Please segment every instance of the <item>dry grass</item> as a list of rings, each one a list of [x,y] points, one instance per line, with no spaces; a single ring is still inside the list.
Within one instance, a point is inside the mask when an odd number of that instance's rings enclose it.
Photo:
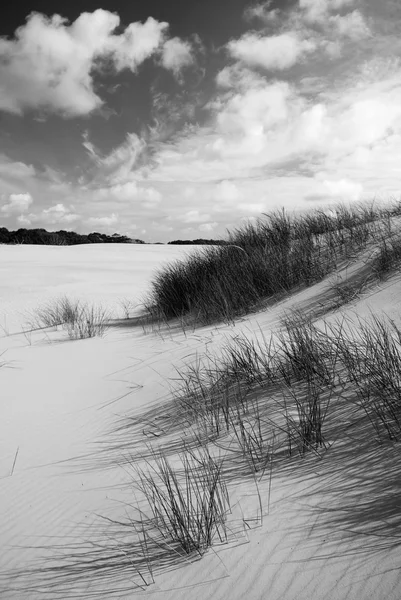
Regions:
[[[384,210],[373,206],[359,205],[350,207],[339,206],[329,213],[318,211],[291,217],[283,211],[270,214],[253,224],[246,224],[229,234],[227,245],[215,247],[209,246],[184,260],[173,263],[160,270],[153,279],[150,292],[144,303],[147,311],[152,317],[162,320],[187,317],[202,323],[221,321],[231,322],[239,315],[245,314],[256,308],[265,300],[291,291],[300,286],[310,285],[334,271],[341,262],[364,250],[370,242],[375,241],[381,244],[381,250],[374,266],[378,274],[383,274],[395,264],[399,251],[399,243],[385,241],[391,228],[391,217],[399,215],[399,205]]]
[[[110,315],[107,310],[101,306],[91,305],[88,303],[71,299],[66,296],[53,300],[38,308],[29,316],[30,329],[56,328],[60,326],[67,331],[68,336],[71,340],[90,338],[104,335],[109,326]]]

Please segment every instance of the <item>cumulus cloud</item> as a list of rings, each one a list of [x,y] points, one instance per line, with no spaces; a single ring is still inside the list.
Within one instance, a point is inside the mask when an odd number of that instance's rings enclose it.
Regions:
[[[206,232],[210,232],[214,230],[218,225],[218,223],[216,222],[207,222],[209,223],[204,223],[198,226],[199,231]]]
[[[183,68],[191,66],[195,61],[192,45],[188,41],[184,41],[177,37],[175,37],[166,41],[163,46],[161,59],[161,63],[164,68],[172,71],[178,79]]]
[[[264,36],[253,33],[247,33],[237,40],[233,40],[228,43],[227,48],[229,53],[233,58],[253,67],[260,67],[269,70],[283,70],[291,67],[304,58],[305,55],[316,50],[316,44],[313,40],[303,39],[295,32],[288,32],[273,36]]]
[[[1,207],[0,211],[7,216],[14,214],[19,214],[25,212],[33,202],[32,196],[28,193],[22,193],[18,194],[14,193],[9,195],[8,202]]]
[[[137,206],[138,203],[147,208],[155,208],[161,201],[162,197],[159,191],[151,187],[140,186],[136,181],[128,181],[124,183],[112,185],[108,187],[100,188],[94,192],[94,198],[104,201],[105,200],[116,200],[122,203],[134,202]]]
[[[71,24],[57,14],[49,18],[41,14],[33,13],[29,16],[25,25],[18,28],[13,39],[0,38],[0,110],[21,114],[27,109],[46,109],[69,117],[88,114],[102,105],[102,101],[94,89],[93,71],[100,68],[103,60],[111,61],[117,71],[124,69],[135,71],[141,63],[156,52],[164,40],[167,24],[149,17],[145,23],[132,23],[120,34],[113,33],[120,24],[119,16],[103,9],[99,9],[91,13],[83,13]]]
[[[34,167],[19,161],[13,161],[9,160],[6,156],[0,154],[0,175],[8,177],[8,178],[21,179],[32,177],[36,174]]]
[[[237,89],[249,89],[255,87],[260,83],[263,84],[264,80],[260,75],[246,66],[240,63],[233,63],[235,64],[226,66],[216,74],[216,82],[218,87],[224,89],[236,88]]]
[[[180,219],[182,222],[187,223],[197,223],[207,221],[211,218],[209,214],[203,214],[201,213],[197,210],[192,210],[185,213],[184,213]]]
[[[336,11],[342,8],[351,6],[355,4],[355,0],[299,0],[299,5],[304,14],[304,18],[313,22],[323,22],[329,12]]]
[[[370,36],[370,29],[364,18],[358,10],[355,10],[343,16],[339,15],[330,15],[328,22],[329,26],[333,27],[338,35],[349,38],[355,41],[357,41]]]
[[[113,226],[118,223],[119,217],[114,213],[109,216],[97,217],[90,217],[86,222],[90,227],[94,226],[96,227],[98,226],[107,228]]]
[[[278,9],[271,9],[272,0],[266,0],[268,1],[263,3],[247,6],[244,12],[244,16],[246,20],[250,21],[255,19],[263,21],[266,23],[272,23],[278,17],[279,11]]]
[[[75,213],[71,213],[70,210],[61,203],[59,203],[48,208],[43,210],[41,214],[37,218],[37,219],[47,224],[57,224],[72,223],[78,220],[79,216]]]
[[[35,213],[30,213],[27,215],[22,215],[17,219],[20,224],[32,225],[30,224],[53,225],[59,226],[68,225],[76,222],[80,219],[79,215],[74,213],[62,203],[58,203],[40,211]]]

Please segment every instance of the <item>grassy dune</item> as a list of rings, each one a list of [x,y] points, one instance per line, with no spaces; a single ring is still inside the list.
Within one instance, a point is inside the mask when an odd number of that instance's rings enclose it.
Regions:
[[[184,261],[178,261],[163,269],[157,274],[151,284],[151,290],[145,303],[148,313],[161,319],[170,319],[176,317],[191,317],[202,324],[220,321],[232,322],[235,318],[258,308],[263,301],[284,293],[289,293],[301,286],[308,286],[319,281],[337,269],[340,264],[373,244],[378,253],[371,262],[371,269],[378,276],[383,276],[401,257],[401,243],[392,226],[392,219],[401,213],[400,205],[380,209],[373,206],[360,205],[355,207],[340,206],[328,213],[317,211],[292,217],[283,211],[267,215],[254,224],[247,224],[229,234],[227,246],[205,248]]]

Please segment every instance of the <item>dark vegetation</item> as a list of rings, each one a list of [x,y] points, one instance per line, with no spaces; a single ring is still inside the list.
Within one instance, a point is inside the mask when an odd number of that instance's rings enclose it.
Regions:
[[[225,240],[218,239],[220,240],[207,239],[199,238],[201,239],[187,240],[176,240],[168,242],[169,245],[216,245],[214,246],[223,245],[227,245],[228,242]]]
[[[106,234],[95,232],[85,235],[79,234],[75,232],[62,230],[53,232],[49,232],[44,229],[28,229],[22,228],[15,231],[10,231],[6,228],[2,227],[0,230],[0,244],[22,244],[45,245],[71,245],[101,243],[129,243],[144,244],[142,240],[130,238],[116,233],[110,236]]]
[[[398,204],[387,209],[363,205],[349,207],[339,206],[328,213],[319,210],[297,216],[291,216],[284,211],[270,214],[253,224],[246,224],[229,234],[228,241],[225,245],[207,247],[196,252],[184,260],[174,262],[158,272],[153,279],[150,292],[145,301],[145,309],[154,318],[165,320],[190,316],[196,322],[207,323],[222,321],[230,322],[235,318],[261,306],[262,301],[291,292],[303,286],[308,286],[322,279],[374,243],[378,250],[372,260],[372,268],[381,277],[401,259],[401,241],[391,230],[391,218],[401,214],[401,208]]]
[[[42,228],[30,229],[21,228],[15,231],[10,231],[4,227],[0,227],[0,244],[22,244],[45,245],[61,245],[65,246],[83,244],[106,243],[119,243],[146,244],[143,240],[129,237],[116,233],[109,235],[97,232],[93,232],[88,234],[79,234],[75,232],[62,230],[50,232]],[[228,243],[223,240],[217,240],[198,239],[194,240],[176,240],[167,243],[174,245],[222,245]],[[160,241],[155,244],[162,244]]]

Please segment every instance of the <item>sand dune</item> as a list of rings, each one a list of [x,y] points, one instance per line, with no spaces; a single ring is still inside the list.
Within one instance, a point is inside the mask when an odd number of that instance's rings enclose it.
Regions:
[[[144,330],[129,324],[109,329],[104,337],[70,342],[64,331],[21,333],[24,319],[20,314],[61,293],[102,303],[117,313],[121,297],[140,299],[156,266],[191,250],[184,247],[95,245],[74,247],[0,246],[0,324],[4,324],[0,345],[4,364],[1,370],[0,470],[1,596],[5,600],[96,597],[117,598],[185,599],[316,600],[396,599],[400,597],[401,521],[400,453],[396,444],[379,445],[364,424],[347,428],[323,456],[292,457],[258,483],[264,513],[261,519],[257,489],[251,477],[229,481],[232,508],[227,544],[217,545],[200,560],[172,562],[155,575],[155,582],[147,587],[135,571],[120,573],[105,580],[92,575],[69,585],[49,588],[38,574],[15,580],[13,573],[44,567],[59,545],[63,549],[107,535],[106,523],[96,515],[121,520],[135,501],[131,472],[127,466],[156,437],[154,427],[141,426],[138,440],[128,428],[116,433],[115,428],[153,407],[163,407],[169,396],[169,386],[178,369],[205,354],[218,355],[228,338],[243,333],[254,338],[276,331],[286,310],[309,307],[331,287],[327,279],[233,325],[208,326],[194,330],[166,327]],[[323,316],[329,321],[345,315],[350,323],[373,312],[386,314],[400,324],[399,302],[401,282],[395,277],[370,289],[348,304]]]

